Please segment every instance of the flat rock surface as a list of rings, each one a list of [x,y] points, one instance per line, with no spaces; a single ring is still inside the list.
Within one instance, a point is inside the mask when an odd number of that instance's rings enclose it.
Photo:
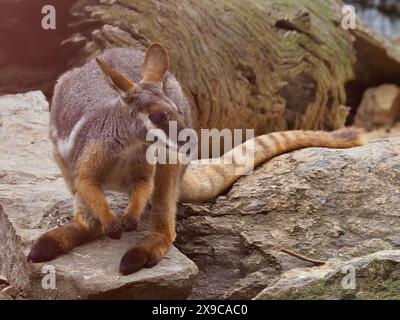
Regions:
[[[48,118],[48,105],[42,93],[37,91],[23,94],[4,96],[0,97],[0,258],[1,271],[12,284],[22,289],[31,298],[83,299],[87,298],[100,299],[104,298],[139,299],[163,299],[186,298],[190,293],[197,271],[196,265],[173,247],[162,262],[153,268],[142,270],[130,276],[121,276],[118,271],[119,262],[124,253],[143,235],[146,229],[146,218],[137,232],[124,234],[120,241],[103,238],[79,247],[53,261],[43,264],[29,264],[26,260],[32,241],[44,232],[68,221],[72,213],[72,202],[58,169],[52,160],[47,134]],[[122,213],[127,200],[121,196],[109,195],[115,213]],[[46,284],[51,275],[50,271],[55,269],[56,290]]]

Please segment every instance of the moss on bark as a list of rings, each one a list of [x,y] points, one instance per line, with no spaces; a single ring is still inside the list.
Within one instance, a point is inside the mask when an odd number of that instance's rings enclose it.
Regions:
[[[335,129],[344,125],[348,110],[343,106],[346,100],[345,83],[352,78],[354,57],[350,34],[340,27],[338,13],[326,1],[304,0],[295,1],[283,0],[222,0],[218,1],[204,0],[155,1],[143,0],[103,1],[110,4],[95,5],[86,7],[91,17],[101,21],[105,26],[93,32],[80,57],[81,63],[104,48],[122,46],[144,48],[154,41],[162,42],[169,50],[171,58],[171,70],[180,81],[193,107],[194,123],[197,128],[255,128],[256,134],[287,129]]]

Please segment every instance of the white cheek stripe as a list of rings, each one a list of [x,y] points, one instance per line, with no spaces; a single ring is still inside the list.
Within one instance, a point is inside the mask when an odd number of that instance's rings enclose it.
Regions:
[[[79,133],[83,126],[86,122],[86,118],[82,117],[75,125],[72,130],[70,134],[67,138],[63,139],[58,139],[57,143],[57,147],[60,154],[64,159],[67,158],[73,149],[75,145],[76,139]]]
[[[162,130],[160,129],[152,123],[152,122],[148,117],[148,115],[141,113],[139,113],[137,117],[140,119],[148,131],[152,129],[157,129]],[[169,147],[174,149],[178,149],[178,148],[177,144],[172,141],[168,136],[166,141],[164,138],[164,136],[161,136],[157,138],[160,138],[165,145]]]
[[[148,115],[139,112],[137,116],[139,120],[141,120],[143,124],[146,128],[147,130],[156,129],[158,129],[157,128],[148,117]]]

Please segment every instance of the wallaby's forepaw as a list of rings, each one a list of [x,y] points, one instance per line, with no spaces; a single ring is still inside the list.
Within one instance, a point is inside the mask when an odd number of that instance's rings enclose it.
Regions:
[[[134,248],[125,253],[125,254],[121,260],[120,265],[120,272],[124,275],[128,275],[133,273],[145,267],[148,268],[152,267],[159,262],[157,259],[151,257],[152,255],[144,249],[139,247],[134,247]]]
[[[122,235],[123,231],[123,229],[121,225],[117,220],[112,220],[114,221],[110,222],[104,226],[104,234],[108,237],[112,239],[120,239]]]
[[[36,240],[33,244],[28,257],[28,261],[31,261],[35,263],[44,262],[49,261],[55,259],[60,252],[58,244],[56,240],[48,236],[44,235]]]
[[[135,215],[127,213],[129,214],[123,214],[121,221],[123,227],[126,232],[135,231],[138,225],[138,219]]]

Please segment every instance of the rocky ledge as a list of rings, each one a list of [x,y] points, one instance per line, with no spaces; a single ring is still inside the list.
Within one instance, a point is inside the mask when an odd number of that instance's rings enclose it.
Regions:
[[[101,299],[105,298],[120,299],[183,299],[189,295],[198,271],[196,265],[175,248],[171,249],[164,260],[158,265],[150,269],[146,269],[129,276],[121,276],[118,271],[119,262],[125,251],[135,243],[147,229],[144,222],[139,232],[125,234],[120,242],[104,238],[77,248],[70,253],[46,264],[33,264],[27,261],[26,257],[33,239],[49,229],[66,222],[71,217],[72,209],[71,201],[59,171],[51,159],[50,146],[47,136],[48,116],[48,104],[41,92],[29,93],[0,97],[0,156],[0,258],[1,274],[5,275],[8,281],[25,292],[28,297],[39,299]],[[114,195],[109,195],[116,213],[123,211],[126,200]],[[53,270],[56,282],[54,287],[51,278]]]
[[[181,206],[176,246],[196,263],[200,270],[199,280],[191,297],[238,298],[254,298],[263,289],[272,285],[286,272],[296,268],[313,267],[313,265],[285,253],[281,249],[290,250],[314,259],[326,261],[333,258],[346,262],[349,258],[346,253],[352,252],[352,257],[359,257],[383,250],[398,250],[400,244],[400,138],[374,140],[362,147],[341,150],[320,148],[308,148],[277,157],[266,163],[250,175],[242,178],[224,195],[219,197],[215,202],[197,205],[185,204]],[[368,282],[365,288],[374,290],[375,283]],[[392,266],[399,272],[398,262],[394,261]],[[382,274],[382,279],[389,279],[389,274]],[[382,282],[383,286],[390,282]]]
[[[400,138],[374,140],[365,146],[343,150],[308,148],[276,157],[236,183],[229,192],[212,202],[201,204],[183,204],[179,205],[177,249],[172,248],[165,259],[154,268],[146,269],[127,277],[120,276],[117,269],[121,255],[146,231],[146,223],[135,233],[125,234],[121,241],[102,239],[80,247],[48,264],[31,264],[25,260],[32,240],[45,231],[65,222],[71,217],[72,206],[61,176],[51,159],[47,137],[48,105],[40,91],[31,93],[0,97],[0,211],[0,256],[1,274],[7,278],[7,284],[2,290],[11,285],[30,298],[84,299],[121,298],[127,299],[174,298],[273,299],[306,299],[399,298],[400,250]],[[281,249],[287,249],[314,259],[326,261],[324,266],[315,266],[286,253]],[[126,204],[126,199],[109,194],[115,212],[121,212]],[[53,269],[56,276],[56,288],[52,289],[50,278]],[[9,298],[12,288],[0,294],[2,298]],[[197,265],[201,271],[196,282]]]
[[[342,261],[334,259],[330,260],[324,266],[311,268],[293,269],[281,275],[281,277],[258,294],[254,299],[259,300],[282,299],[394,299],[398,300],[400,297],[400,250],[388,250],[386,251],[380,251],[366,256],[354,258],[347,261]]]

